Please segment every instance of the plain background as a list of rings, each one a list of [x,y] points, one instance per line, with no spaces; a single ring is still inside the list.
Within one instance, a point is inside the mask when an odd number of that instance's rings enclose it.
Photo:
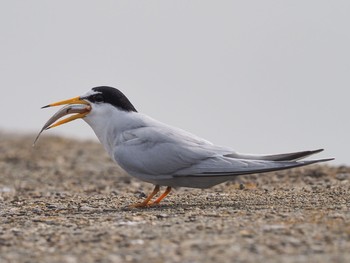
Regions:
[[[350,1],[274,1],[270,0],[234,1],[165,1],[90,1],[84,0],[36,1],[0,1],[0,74],[1,100],[0,109],[1,131],[21,133],[33,133],[33,139],[42,126],[57,109],[40,110],[40,106],[59,100],[81,95],[94,86],[107,85],[116,87],[123,91],[139,111],[172,125],[180,127],[220,145],[228,146],[240,152],[253,153],[274,153],[322,148],[327,150],[318,157],[337,157],[333,164],[350,164],[347,151],[349,145],[350,29]],[[79,120],[47,132],[84,139],[95,139],[93,132],[83,121]]]

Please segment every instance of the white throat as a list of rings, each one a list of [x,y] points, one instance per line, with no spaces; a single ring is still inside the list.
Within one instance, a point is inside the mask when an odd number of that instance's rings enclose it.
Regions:
[[[92,104],[92,110],[84,119],[90,126],[94,131],[99,140],[103,145],[107,152],[108,152],[112,159],[114,159],[113,154],[114,149],[117,145],[118,139],[122,134],[124,132],[128,130],[136,127],[142,125],[142,121],[139,117],[137,112],[127,112],[119,109],[109,104]]]

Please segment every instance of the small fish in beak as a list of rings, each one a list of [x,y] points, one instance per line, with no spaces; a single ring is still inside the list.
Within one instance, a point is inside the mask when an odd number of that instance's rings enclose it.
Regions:
[[[85,101],[81,100],[77,98],[72,99],[55,103],[42,107],[42,108],[46,108],[48,107],[61,105],[68,104],[55,113],[45,124],[37,136],[33,144],[34,147],[42,132],[51,128],[56,127],[65,123],[67,123],[76,119],[85,117],[91,110],[91,108],[90,104]],[[56,122],[58,120],[64,116],[71,114],[75,114],[73,113],[78,113],[60,121]],[[70,103],[78,103],[76,104],[69,104]]]

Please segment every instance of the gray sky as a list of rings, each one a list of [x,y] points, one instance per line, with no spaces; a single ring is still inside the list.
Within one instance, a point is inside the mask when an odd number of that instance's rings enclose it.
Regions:
[[[57,109],[40,110],[40,106],[59,100],[83,94],[94,86],[105,85],[117,87],[125,93],[138,110],[166,123],[180,127],[220,145],[230,146],[237,151],[251,153],[275,153],[320,148],[327,149],[320,157],[336,157],[334,164],[350,164],[347,152],[350,130],[349,118],[350,56],[350,1],[272,1],[268,0],[236,1],[116,1],[65,1],[11,1],[0,1],[0,81],[1,93],[0,130],[37,133],[45,122]],[[84,121],[80,120],[46,132],[85,139],[95,139],[93,132]]]

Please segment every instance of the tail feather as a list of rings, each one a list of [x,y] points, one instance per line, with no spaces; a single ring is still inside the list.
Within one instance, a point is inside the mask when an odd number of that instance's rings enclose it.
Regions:
[[[300,162],[292,161],[294,162],[284,161],[272,162],[267,165],[268,166],[262,167],[258,167],[254,168],[254,165],[247,169],[238,169],[234,171],[220,172],[202,172],[204,173],[190,175],[190,176],[201,177],[207,177],[228,176],[234,176],[252,174],[259,173],[263,173],[294,168],[308,165],[323,162],[334,160],[334,158],[327,158],[325,159],[312,160],[304,161],[298,161]]]
[[[255,160],[276,161],[294,161],[302,159],[314,154],[318,153],[323,151],[323,149],[319,149],[315,150],[309,151],[304,151],[289,153],[278,154],[268,155],[256,155],[244,154],[234,153],[226,155],[224,156],[227,157],[236,158],[240,159]]]

